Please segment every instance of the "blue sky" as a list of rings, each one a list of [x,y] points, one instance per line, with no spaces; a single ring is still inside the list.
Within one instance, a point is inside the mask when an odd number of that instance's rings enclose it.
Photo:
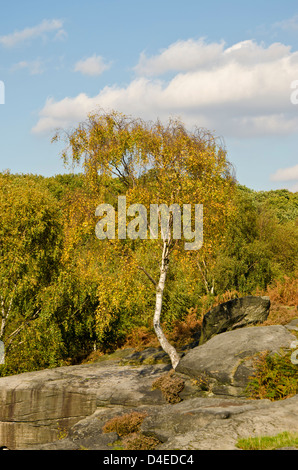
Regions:
[[[298,31],[298,5],[294,0],[241,2],[237,1],[161,0],[96,0],[25,1],[0,2],[0,80],[5,87],[5,103],[0,105],[0,172],[9,169],[13,173],[30,173],[48,176],[68,172],[60,158],[61,144],[50,142],[55,129],[60,127],[67,129],[76,125],[99,106],[107,110],[114,109],[136,117],[166,120],[171,116],[180,117],[189,129],[205,127],[224,139],[229,159],[234,165],[238,182],[256,190],[265,190],[283,188],[298,192],[298,103]]]

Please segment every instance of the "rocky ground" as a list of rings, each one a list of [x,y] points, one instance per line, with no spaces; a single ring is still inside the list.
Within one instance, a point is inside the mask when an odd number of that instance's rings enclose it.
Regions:
[[[298,395],[282,401],[252,400],[245,398],[243,392],[246,380],[249,375],[249,361],[245,361],[254,351],[253,344],[264,347],[270,343],[275,348],[288,347],[295,338],[287,328],[282,326],[247,328],[219,334],[203,345],[190,350],[181,360],[178,371],[169,376],[171,366],[162,352],[151,348],[140,353],[132,350],[122,350],[96,363],[52,369],[2,378],[0,382],[0,390],[2,398],[0,432],[1,444],[16,449],[97,449],[110,450],[119,445],[119,436],[115,432],[103,433],[103,425],[114,417],[138,411],[146,414],[139,431],[144,435],[154,437],[159,440],[158,449],[234,449],[238,438],[259,435],[273,435],[283,431],[298,431]],[[199,379],[201,370],[207,371],[210,385],[206,391]],[[166,378],[164,387],[153,389],[152,384],[162,375]],[[184,385],[175,390],[175,380]],[[225,361],[221,360],[225,350]],[[169,388],[166,381],[172,381]]]
[[[238,438],[263,435],[275,435],[284,431],[298,431],[298,395],[278,401],[247,399],[245,389],[255,367],[253,357],[260,351],[278,352],[282,350],[290,351],[297,338],[294,334],[298,329],[298,320],[294,320],[287,326],[252,326],[223,332],[213,336],[203,344],[192,344],[181,353],[182,357],[176,371],[172,370],[167,355],[160,349],[149,348],[141,352],[132,349],[120,350],[93,363],[45,370],[0,378],[0,445],[19,450],[24,449],[64,450],[73,449],[108,450],[123,448],[122,436],[114,430],[105,433],[105,424],[115,417],[128,416],[137,412],[143,416],[138,432],[145,439],[154,440],[158,450],[220,450],[237,449],[236,445]]]
[[[197,397],[172,405],[168,404],[156,406],[143,406],[131,408],[120,406],[99,408],[90,416],[76,423],[69,431],[67,437],[51,443],[30,447],[34,449],[55,450],[79,449],[110,450],[119,448],[119,437],[116,432],[103,433],[102,429],[105,423],[113,417],[137,411],[145,412],[149,415],[144,420],[140,430],[145,436],[155,436],[160,442],[156,450],[237,450],[236,443],[238,438],[262,435],[274,435],[284,431],[298,431],[298,394],[296,396],[280,402],[271,402],[267,400],[252,401],[239,398],[233,399],[228,397],[218,398]]]

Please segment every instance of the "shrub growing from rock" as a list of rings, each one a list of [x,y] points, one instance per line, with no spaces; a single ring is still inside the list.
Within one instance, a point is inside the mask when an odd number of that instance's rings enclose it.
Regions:
[[[138,412],[127,413],[121,416],[114,417],[106,423],[103,427],[103,433],[115,432],[120,436],[122,441],[118,442],[124,449],[129,450],[151,450],[155,449],[160,442],[157,438],[150,436],[146,436],[138,431],[143,421],[147,415],[147,413]]]
[[[146,413],[136,412],[132,412],[124,415],[113,418],[106,423],[103,427],[103,433],[115,432],[121,437],[133,433],[137,432],[144,419],[147,415]]]
[[[184,389],[184,380],[180,378],[175,375],[174,370],[171,370],[169,373],[160,377],[153,382],[152,387],[153,390],[160,389],[162,393],[166,400],[170,403],[177,403],[182,400],[178,393]]]
[[[140,433],[133,433],[124,437],[122,440],[123,445],[126,450],[154,450],[160,442],[158,439],[152,436],[145,436],[144,434]]]

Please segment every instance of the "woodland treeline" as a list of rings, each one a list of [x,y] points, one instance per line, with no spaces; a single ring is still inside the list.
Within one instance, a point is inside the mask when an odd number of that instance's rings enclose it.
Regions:
[[[190,312],[198,318],[228,292],[240,295],[252,294],[289,278],[297,278],[298,232],[298,194],[283,190],[257,192],[238,184],[224,150],[210,134],[202,130],[189,134],[180,122],[172,121],[165,127],[159,123],[149,124],[114,113],[107,115],[94,115],[72,132],[64,135],[68,146],[63,156],[67,164],[79,164],[81,172],[71,172],[53,177],[3,172],[0,176],[0,338],[5,343],[6,355],[5,365],[0,366],[0,376],[80,362],[95,350],[105,352],[121,347],[138,331],[151,333],[156,294],[153,281],[159,278],[162,245],[160,240],[100,240],[95,236],[96,208],[102,201],[117,207],[117,197],[125,194],[129,203],[138,202],[147,206],[151,203],[202,203],[204,208],[204,240],[202,250],[186,252],[178,242],[173,246],[162,304],[162,325],[168,334],[181,322],[185,322]]]

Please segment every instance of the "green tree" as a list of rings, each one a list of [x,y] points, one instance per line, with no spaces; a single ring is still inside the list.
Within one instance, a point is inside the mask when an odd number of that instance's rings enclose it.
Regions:
[[[281,203],[278,190],[276,195],[272,192],[268,192],[266,198],[264,193],[259,193],[244,187],[238,186],[235,196],[236,211],[231,215],[227,228],[225,242],[218,250],[214,270],[216,293],[220,294],[233,289],[246,294],[251,293],[258,287],[264,289],[276,278],[294,273],[298,265],[298,230],[297,219],[280,216],[287,213],[287,199],[283,198],[283,204]],[[277,207],[270,202],[277,199],[279,203]]]
[[[33,323],[39,319],[41,314],[41,299],[43,291],[52,281],[57,273],[61,249],[61,215],[57,202],[45,188],[31,178],[17,177],[7,174],[0,174],[0,306],[1,310],[0,323],[0,339],[4,342],[8,356],[13,348],[17,350],[21,342],[20,350],[26,346],[20,340],[20,336],[29,331]],[[15,354],[15,358],[22,357],[19,350],[19,354]]]

